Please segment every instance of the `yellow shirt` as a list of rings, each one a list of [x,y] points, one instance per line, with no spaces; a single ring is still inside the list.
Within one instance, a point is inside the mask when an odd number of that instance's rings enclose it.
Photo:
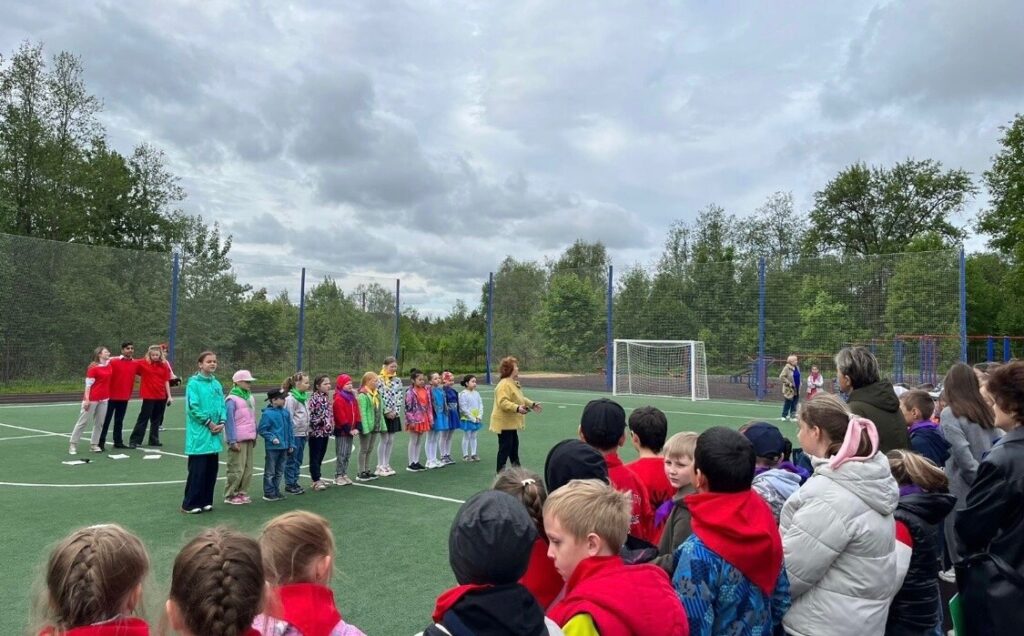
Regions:
[[[525,415],[516,411],[521,405],[530,408],[535,404],[524,396],[518,382],[509,377],[501,379],[495,388],[493,409],[489,428],[492,432],[499,433],[505,430],[517,430],[525,428]]]
[[[600,636],[600,633],[589,614],[576,614],[561,628],[565,636]]]

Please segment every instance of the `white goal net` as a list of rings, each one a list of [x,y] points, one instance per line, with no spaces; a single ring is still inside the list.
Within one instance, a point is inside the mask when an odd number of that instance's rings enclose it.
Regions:
[[[689,398],[693,400],[705,400],[709,398],[706,359],[704,342],[687,340],[670,341],[615,339],[614,344],[613,395],[644,395]]]

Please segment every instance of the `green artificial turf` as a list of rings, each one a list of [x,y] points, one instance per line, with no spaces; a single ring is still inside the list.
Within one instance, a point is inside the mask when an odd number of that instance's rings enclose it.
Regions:
[[[448,565],[447,534],[460,501],[489,486],[493,477],[496,436],[483,429],[479,435],[481,463],[461,463],[461,431],[454,434],[453,455],[459,463],[447,468],[414,474],[405,472],[407,436],[399,433],[391,462],[400,474],[363,485],[330,488],[272,503],[261,501],[262,444],[257,448],[256,474],[250,492],[257,500],[249,506],[222,505],[224,468],[222,464],[213,512],[188,516],[179,512],[186,474],[183,452],[184,420],[180,399],[168,411],[162,436],[165,454],[158,460],[144,460],[142,450],[124,451],[131,458],[115,460],[88,452],[88,430],[75,457],[67,455],[68,435],[78,414],[78,404],[0,406],[0,528],[7,548],[0,580],[0,634],[28,633],[32,601],[49,548],[75,527],[115,521],[141,536],[154,564],[146,587],[145,614],[154,626],[159,620],[169,583],[171,565],[179,548],[201,528],[223,524],[255,535],[263,523],[281,512],[300,507],[326,516],[332,524],[338,547],[333,585],[343,617],[369,634],[411,635],[429,624],[435,597],[455,582]],[[558,441],[575,435],[582,407],[598,393],[526,389],[526,395],[545,404],[544,413],[528,415],[526,430],[520,433],[522,465],[541,473],[547,450]],[[693,402],[686,400],[640,397],[619,397],[626,409],[652,403],[667,412],[671,433],[723,425],[735,428],[752,418],[777,418],[779,405],[720,401]],[[138,412],[139,401],[132,401],[126,419],[125,440]],[[795,423],[776,422],[787,436],[795,437]],[[87,465],[68,466],[60,462],[76,458],[93,460]],[[628,443],[621,453],[626,462],[636,457]],[[482,389],[487,413],[491,407],[491,389]],[[355,475],[354,452],[348,474]],[[333,476],[333,461],[323,473]]]

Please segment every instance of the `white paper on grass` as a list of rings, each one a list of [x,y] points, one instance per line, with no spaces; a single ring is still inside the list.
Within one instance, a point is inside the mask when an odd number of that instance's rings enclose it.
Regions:
[[[76,465],[80,465],[88,463],[87,461],[83,460],[71,460],[69,461],[63,461],[62,464],[74,466]]]
[[[126,454],[112,454],[107,456],[110,459],[118,460],[125,459],[129,458],[130,456]]]
[[[161,459],[161,455],[157,454],[148,454],[143,457],[144,461],[145,460]]]

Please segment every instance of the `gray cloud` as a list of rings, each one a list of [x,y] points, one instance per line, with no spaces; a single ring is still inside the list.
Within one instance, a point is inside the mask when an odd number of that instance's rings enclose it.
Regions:
[[[565,3],[413,3],[401,1],[214,4],[0,0],[0,51],[11,52],[24,39],[45,42],[49,54],[65,49],[82,55],[89,88],[105,101],[104,123],[116,147],[126,152],[144,140],[163,148],[190,195],[184,206],[233,232],[240,277],[296,291],[295,273],[302,264],[354,286],[357,274],[386,281],[402,276],[406,299],[438,312],[460,296],[475,306],[481,283],[507,253],[522,258],[554,257],[576,238],[605,241],[620,272],[633,261],[652,262],[672,219],[690,219],[711,201],[742,216],[776,190],[792,191],[802,213],[817,190],[842,167],[856,161],[887,163],[910,156],[929,157],[979,173],[995,150],[999,125],[1009,122],[1024,97],[1024,39],[1017,37],[1024,5],[1008,0],[972,4],[818,3],[785,12],[770,4],[670,6],[614,0],[595,7]]]

